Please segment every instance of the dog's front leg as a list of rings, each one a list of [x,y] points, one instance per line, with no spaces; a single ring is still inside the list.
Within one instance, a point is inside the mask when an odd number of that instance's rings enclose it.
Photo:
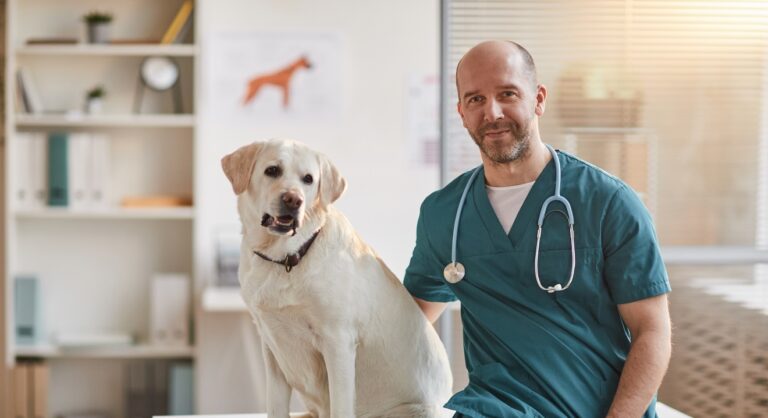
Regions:
[[[326,344],[323,350],[323,356],[327,371],[329,387],[331,418],[353,418],[355,411],[355,372],[356,342],[349,336],[332,335],[325,338]]]
[[[289,418],[291,389],[271,350],[269,348],[266,343],[262,343],[262,349],[266,371],[267,398],[266,401],[268,418]]]

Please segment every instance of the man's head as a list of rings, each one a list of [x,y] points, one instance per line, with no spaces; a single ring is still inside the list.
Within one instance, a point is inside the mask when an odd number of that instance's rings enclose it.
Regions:
[[[459,62],[456,72],[457,91],[459,96],[458,109],[464,125],[485,156],[493,162],[505,164],[526,156],[531,141],[540,141],[538,130],[538,118],[544,114],[546,95],[546,87],[538,84],[535,65],[531,56],[523,47],[513,42],[505,41],[486,41],[470,49]]]

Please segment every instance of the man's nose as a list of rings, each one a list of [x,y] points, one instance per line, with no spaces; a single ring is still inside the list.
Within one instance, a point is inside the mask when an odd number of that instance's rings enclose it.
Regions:
[[[302,197],[298,193],[290,191],[292,192],[287,192],[282,195],[282,199],[283,203],[288,209],[292,210],[296,210],[300,208],[303,202]]]
[[[503,112],[501,106],[497,101],[492,99],[487,101],[485,109],[485,120],[488,122],[493,122],[503,118]]]

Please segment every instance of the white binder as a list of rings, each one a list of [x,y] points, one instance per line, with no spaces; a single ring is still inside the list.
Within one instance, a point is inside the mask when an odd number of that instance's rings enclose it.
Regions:
[[[151,289],[150,340],[151,344],[167,346],[189,346],[189,331],[191,299],[190,278],[184,274],[156,274],[153,278]]]

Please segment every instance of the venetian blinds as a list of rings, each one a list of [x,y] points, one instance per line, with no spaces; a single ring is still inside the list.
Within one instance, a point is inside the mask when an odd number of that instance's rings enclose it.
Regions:
[[[764,116],[768,111],[765,74],[768,63],[768,3],[759,1],[591,0],[465,1],[443,0],[442,102],[443,176],[444,183],[480,162],[477,148],[464,129],[456,111],[455,68],[460,57],[474,44],[487,39],[514,40],[529,49],[536,62],[540,81],[548,87],[547,113],[539,121],[543,140],[598,165],[628,182],[639,193],[654,215],[661,242],[666,245],[755,245],[757,228],[768,228],[768,215],[758,212],[758,207],[767,208],[765,187],[768,159],[759,155],[767,150]]]

